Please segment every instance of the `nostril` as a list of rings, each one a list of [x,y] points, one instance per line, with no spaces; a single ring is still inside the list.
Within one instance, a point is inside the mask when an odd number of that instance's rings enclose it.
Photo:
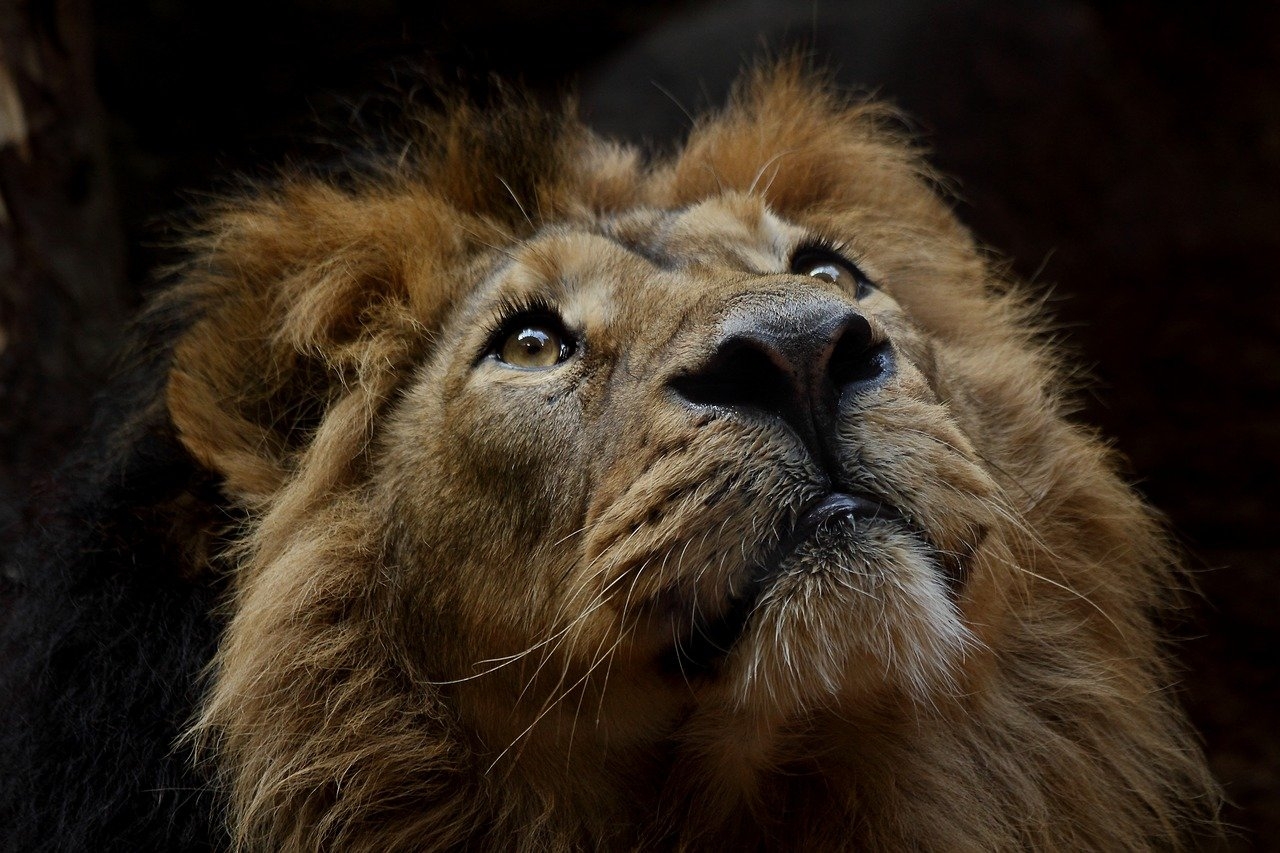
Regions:
[[[829,456],[828,444],[841,400],[871,389],[893,370],[893,351],[862,314],[821,304],[785,312],[773,305],[732,319],[737,327],[715,342],[703,361],[668,379],[668,387],[687,404],[733,410],[758,422],[758,415],[787,425],[809,447],[815,458]]]
[[[855,314],[847,322],[832,350],[828,364],[828,374],[838,395],[848,392],[858,393],[870,389],[890,373],[892,369],[892,352],[888,340],[875,341],[870,325],[864,317]]]
[[[776,416],[795,405],[794,379],[778,364],[761,343],[749,338],[731,338],[720,345],[712,358],[697,370],[677,376],[670,382],[675,391],[691,403],[699,405],[754,409]]]

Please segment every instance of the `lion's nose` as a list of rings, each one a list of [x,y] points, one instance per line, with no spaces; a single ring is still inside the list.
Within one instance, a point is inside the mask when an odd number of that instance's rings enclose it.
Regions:
[[[805,442],[827,446],[840,399],[875,388],[893,369],[892,353],[888,341],[877,337],[866,317],[842,304],[823,302],[816,305],[766,304],[732,316],[723,326],[708,357],[696,367],[675,377],[670,385],[690,404],[731,409],[743,414],[780,420],[791,426]]]

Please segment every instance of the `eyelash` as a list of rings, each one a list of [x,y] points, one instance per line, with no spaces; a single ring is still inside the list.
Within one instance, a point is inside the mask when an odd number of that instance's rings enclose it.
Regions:
[[[797,245],[791,253],[793,259],[806,252],[826,252],[845,259],[856,268],[860,269],[851,257],[853,253],[850,245],[847,241],[838,240],[826,235],[820,234],[809,238]]]
[[[531,318],[540,317],[550,318],[563,328],[563,323],[558,312],[543,297],[511,296],[504,296],[500,302],[494,307],[486,324],[489,330],[476,362],[495,352],[508,335],[515,331],[517,327]]]

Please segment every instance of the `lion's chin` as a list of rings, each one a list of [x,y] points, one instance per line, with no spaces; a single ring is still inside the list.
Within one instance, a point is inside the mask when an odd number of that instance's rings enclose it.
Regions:
[[[954,580],[926,540],[897,510],[865,498],[837,493],[827,496],[802,515],[793,535],[786,537],[718,616],[694,627],[690,639],[676,645],[667,663],[687,675],[697,672],[728,688],[736,705],[768,712],[784,712],[846,705],[887,691],[925,703],[941,692],[955,691],[955,676],[975,640],[957,609]]]

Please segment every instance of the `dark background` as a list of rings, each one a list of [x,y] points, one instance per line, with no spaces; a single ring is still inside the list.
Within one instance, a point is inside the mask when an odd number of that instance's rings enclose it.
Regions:
[[[1081,369],[1091,376],[1079,416],[1116,440],[1137,486],[1171,519],[1203,595],[1179,623],[1182,691],[1229,797],[1239,849],[1280,849],[1280,688],[1274,656],[1280,636],[1280,487],[1280,282],[1274,271],[1280,243],[1280,5],[1233,4],[1229,14],[1200,3],[974,2],[825,3],[751,0],[598,4],[581,0],[435,2],[328,0],[112,0],[34,0],[0,7],[0,472],[0,547],[40,518],[30,502],[82,422],[127,318],[155,279],[150,271],[172,258],[170,222],[238,172],[256,172],[317,149],[317,118],[341,136],[342,116],[371,109],[363,94],[394,79],[402,88],[423,71],[480,88],[491,71],[553,99],[568,86],[579,92],[587,120],[604,131],[657,145],[679,136],[690,112],[719,102],[736,69],[761,50],[800,43],[851,87],[880,94],[904,109],[935,164],[953,178],[959,213],[984,243],[1044,292]]]

